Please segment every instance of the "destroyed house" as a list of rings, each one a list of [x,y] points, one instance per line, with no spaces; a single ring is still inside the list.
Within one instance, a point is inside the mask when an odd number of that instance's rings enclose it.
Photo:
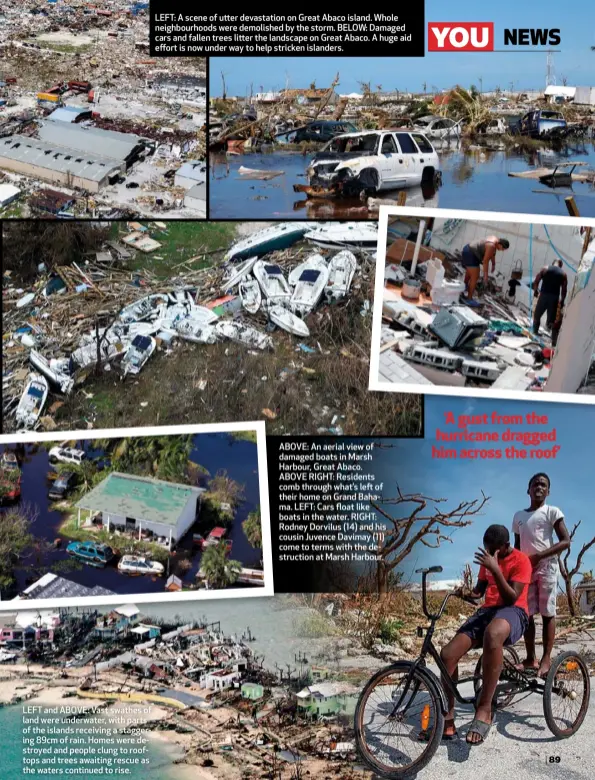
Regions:
[[[280,92],[281,96],[284,101],[294,101],[300,104],[311,105],[334,105],[339,101],[339,96],[334,89],[327,89],[309,88],[307,89],[285,89]]]
[[[178,187],[182,187],[189,190],[196,185],[201,185],[205,186],[206,182],[206,166],[205,162],[187,161],[175,173],[174,184]]]
[[[39,129],[39,136],[42,141],[61,145],[67,147],[75,152],[98,155],[120,161],[124,165],[124,169],[128,169],[140,157],[148,142],[137,135],[91,127],[85,127],[74,124],[45,121]]]
[[[200,511],[201,499],[204,489],[165,481],[149,477],[141,477],[112,471],[107,478],[80,499],[77,504],[79,527],[81,522],[81,510],[88,510],[90,519],[99,513],[104,528],[110,531],[126,532],[139,539],[156,541],[171,549],[193,525]]]
[[[95,193],[119,176],[122,165],[112,157],[102,156],[96,153],[85,153],[77,152],[65,146],[18,135],[0,138],[0,169],[5,169],[20,174],[71,188],[76,188]],[[63,132],[65,126],[55,124],[58,131]]]
[[[5,614],[0,617],[0,647],[13,646],[18,645],[22,646],[32,642],[36,639],[36,629],[32,626],[23,626],[18,623],[16,613]]]
[[[122,635],[126,635],[135,625],[139,624],[141,615],[138,609],[135,605],[130,604],[112,610],[99,616],[96,622],[95,630],[95,634],[104,640],[115,638]]]

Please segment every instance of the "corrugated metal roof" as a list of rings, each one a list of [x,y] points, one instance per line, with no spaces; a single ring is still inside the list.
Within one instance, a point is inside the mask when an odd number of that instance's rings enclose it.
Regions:
[[[26,163],[50,170],[66,173],[93,181],[100,181],[107,175],[118,172],[122,163],[112,157],[106,157],[90,153],[82,154],[60,145],[37,140],[26,136],[14,135],[0,139],[0,168],[2,157]],[[62,132],[69,126],[55,123],[56,129]]]
[[[74,123],[79,115],[89,113],[91,109],[71,106],[65,106],[58,108],[51,113],[48,118],[50,120],[70,123]]]
[[[197,499],[204,491],[203,489],[147,477],[141,477],[112,471],[109,476],[77,502],[76,507],[92,511],[101,511],[122,517],[129,517],[176,528],[178,520],[189,501]]]
[[[108,596],[115,595],[114,592],[100,586],[95,586],[91,588],[85,586],[51,573],[45,575],[26,589],[23,593],[29,599],[41,599],[75,597]]]
[[[98,155],[120,160],[126,159],[141,142],[140,136],[97,128],[89,128],[74,124],[66,125],[47,121],[42,123],[39,132],[39,137],[44,141],[65,146],[69,149]]]

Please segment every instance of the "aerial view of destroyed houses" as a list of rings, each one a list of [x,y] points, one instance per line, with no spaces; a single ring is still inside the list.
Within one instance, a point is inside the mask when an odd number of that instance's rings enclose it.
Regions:
[[[118,594],[147,594],[264,585],[256,432],[244,431],[96,439],[78,441],[22,442],[0,445],[0,593],[3,600],[106,597]]]
[[[595,87],[556,85],[555,53],[543,54],[544,86],[512,81],[484,89],[483,81],[439,86],[424,82],[411,87],[420,62],[401,57],[397,74],[383,71],[378,59],[347,59],[308,58],[308,71],[327,75],[310,82],[298,75],[305,70],[303,59],[284,57],[278,68],[270,68],[270,61],[251,57],[248,69],[240,58],[211,58],[209,116],[210,218],[374,218],[381,203],[533,213],[595,216],[595,145]],[[399,87],[387,87],[386,80],[401,82]],[[444,64],[443,60],[436,64],[436,74]],[[440,55],[426,55],[428,62]]]
[[[591,273],[595,262],[595,231],[566,218],[561,221],[569,224],[538,224],[473,218],[473,212],[450,212],[461,217],[434,217],[434,210],[427,210],[428,218],[388,214],[386,258],[378,264],[377,272],[384,284],[382,301],[377,302],[377,317],[382,320],[373,348],[378,373],[370,378],[372,388],[414,388],[428,392],[440,387],[468,388],[470,393],[489,388],[501,394],[509,391],[584,394],[586,400],[595,390],[595,274]]]
[[[98,0],[93,3],[26,0],[5,0],[0,9],[0,217],[119,218],[133,217],[202,218],[206,217],[206,99],[205,60],[196,58],[149,58],[149,3],[130,0]]]
[[[3,432],[30,429],[49,431],[143,425],[265,420],[269,433],[337,434],[420,433],[421,405],[419,396],[369,393],[368,386],[377,224],[357,222],[331,223],[285,222],[279,223],[139,222],[96,223],[64,221],[36,223],[15,220],[4,224],[3,239]]]

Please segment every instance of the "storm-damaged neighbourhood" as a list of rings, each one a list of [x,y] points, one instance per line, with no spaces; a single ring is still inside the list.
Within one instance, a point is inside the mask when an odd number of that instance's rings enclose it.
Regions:
[[[419,401],[368,393],[368,364],[377,225],[373,223],[224,223],[176,222],[43,225],[33,231],[23,223],[12,223],[4,230],[3,360],[3,417],[5,430],[95,427],[140,424],[266,419],[270,429],[282,434],[291,430],[340,434],[364,425],[367,430],[381,430],[382,425],[415,433],[419,424]]]
[[[458,212],[461,217],[442,218],[389,215],[386,257],[378,272],[384,279],[383,299],[376,304],[383,310],[380,342],[372,345],[379,368],[371,383],[382,388],[421,385],[426,389],[432,385],[506,391],[557,392],[591,394],[595,391],[595,353],[594,322],[595,275],[591,273],[595,259],[595,240],[591,228],[571,225],[521,223],[474,219],[471,212]]]
[[[210,72],[209,136],[211,179],[211,217],[270,217],[273,203],[277,216],[300,210],[304,218],[374,218],[381,203],[459,207],[467,204],[492,210],[525,211],[531,201],[531,211],[550,213],[559,206],[566,213],[562,199],[534,197],[538,183],[546,186],[538,192],[575,197],[584,216],[592,216],[592,199],[587,198],[595,179],[595,156],[593,152],[594,88],[560,87],[548,81],[545,89],[519,90],[513,82],[490,91],[458,85],[442,89],[424,82],[421,90],[387,89],[370,78],[364,64],[358,91],[342,92],[340,72],[330,83],[288,86],[300,78],[289,71],[284,88],[257,91],[247,75],[246,94],[229,94],[227,80],[237,81],[238,73],[220,69],[215,57]],[[490,174],[490,187],[482,174]]]
[[[206,216],[206,147],[204,130],[206,115],[205,59],[168,58],[155,61],[148,56],[149,17],[148,3],[101,0],[93,5],[7,0],[0,12],[0,217],[67,218],[135,217],[202,218]]]

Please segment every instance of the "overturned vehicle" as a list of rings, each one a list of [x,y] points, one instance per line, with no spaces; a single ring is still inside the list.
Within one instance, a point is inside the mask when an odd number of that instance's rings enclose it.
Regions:
[[[304,192],[310,197],[357,197],[372,196],[381,191],[405,188],[430,183],[436,185],[440,183],[439,158],[433,146],[423,134],[414,130],[390,130],[365,131],[340,135],[329,142],[311,161],[307,169],[308,185],[294,185],[294,192]]]

